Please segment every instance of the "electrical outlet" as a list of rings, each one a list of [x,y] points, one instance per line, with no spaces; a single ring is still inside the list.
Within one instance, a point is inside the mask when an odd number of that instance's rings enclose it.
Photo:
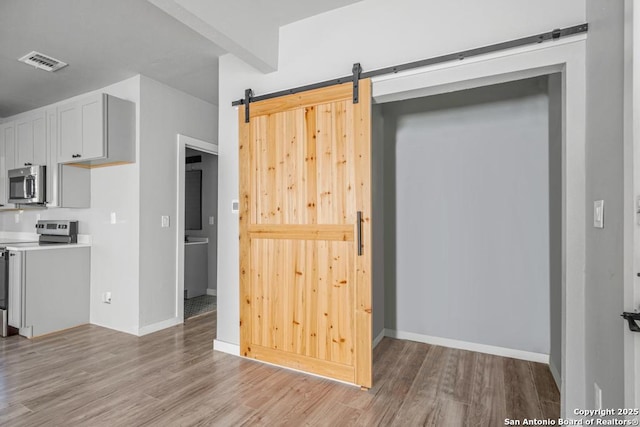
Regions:
[[[170,217],[165,215],[161,216],[161,226],[162,228],[166,228],[170,226]]]
[[[602,409],[602,391],[598,384],[594,382],[594,409],[598,410]]]
[[[14,221],[16,224],[20,223],[20,215],[21,214],[17,213],[15,214],[14,215]]]
[[[102,302],[107,304],[111,304],[112,298],[111,292],[105,292],[103,293],[102,294]]]
[[[213,216],[209,216],[209,225],[214,225],[215,223],[215,217]]]
[[[117,219],[116,212],[111,212],[110,215],[110,224],[115,224],[117,223]]]

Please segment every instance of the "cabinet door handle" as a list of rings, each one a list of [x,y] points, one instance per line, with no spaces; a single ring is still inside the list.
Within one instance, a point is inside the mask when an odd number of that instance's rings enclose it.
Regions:
[[[24,166],[32,166],[32,163],[27,163],[29,162],[25,163],[24,162]]]
[[[73,153],[72,158],[79,158],[82,156],[79,154],[74,154]]]

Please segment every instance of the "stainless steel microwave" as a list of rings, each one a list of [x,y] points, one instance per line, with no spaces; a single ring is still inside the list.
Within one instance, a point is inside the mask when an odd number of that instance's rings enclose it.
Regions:
[[[9,195],[8,202],[18,204],[46,204],[46,166],[32,166],[22,168],[14,169],[8,171],[9,190]]]

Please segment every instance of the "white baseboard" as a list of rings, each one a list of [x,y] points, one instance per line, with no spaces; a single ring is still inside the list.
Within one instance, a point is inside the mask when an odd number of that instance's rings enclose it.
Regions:
[[[126,333],[131,335],[138,336],[137,329],[137,327],[132,327],[128,329],[116,327],[92,320],[90,320],[89,324],[94,325],[108,329],[114,330],[120,332]]]
[[[374,348],[381,342],[384,337],[386,333],[386,330],[383,328],[381,332],[375,337],[372,344],[372,348]]]
[[[218,340],[219,339],[214,339],[213,344],[213,349],[219,351],[230,354],[236,356],[240,356],[240,350],[239,345],[234,344]]]
[[[561,390],[561,381],[562,383],[561,376],[559,372],[559,371],[553,362],[553,361],[550,357],[549,360],[549,366],[551,373],[558,388],[558,390]]]
[[[149,334],[171,327],[175,326],[183,322],[177,317],[169,319],[149,325],[138,328],[138,336],[143,336]]]
[[[462,341],[407,332],[385,329],[385,336],[430,344],[459,349],[472,351],[506,357],[548,364],[549,362],[549,355],[519,350]]]
[[[215,296],[217,296],[217,289],[208,289],[207,287],[206,291],[206,295]]]

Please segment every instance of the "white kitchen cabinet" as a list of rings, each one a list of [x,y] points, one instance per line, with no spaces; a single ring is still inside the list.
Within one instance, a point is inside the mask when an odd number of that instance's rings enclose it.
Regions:
[[[24,297],[23,276],[24,276],[23,269],[24,264],[22,261],[22,256],[24,252],[11,251],[9,254],[9,295],[8,325],[17,328],[23,328],[25,324],[23,316],[24,311],[23,306]]]
[[[47,118],[46,111],[41,109],[20,116],[15,120],[16,154],[16,167],[21,167],[35,165],[47,165],[48,156],[47,143]]]
[[[81,119],[79,102],[73,101],[59,106],[57,110],[58,120],[57,119],[58,151],[57,161],[62,162],[75,160],[75,155],[82,152],[82,140]]]
[[[208,285],[208,238],[189,237],[184,245],[184,298],[190,298],[205,295]]]
[[[0,162],[0,207],[7,206],[8,194],[8,188],[7,171],[16,167],[16,148],[15,125],[15,121],[10,121],[0,125],[0,151],[2,158],[2,162]]]
[[[47,115],[47,138],[49,150],[48,150],[47,173],[47,207],[54,207],[90,208],[90,197],[91,175],[89,169],[70,164],[58,164],[58,150],[59,146],[58,141],[59,134],[58,133],[59,110],[56,108],[49,108],[46,113]]]
[[[58,149],[57,138],[57,123],[58,117],[56,108],[49,108],[46,110],[47,130],[47,135],[48,155],[46,164],[47,168],[46,173],[46,185],[47,207],[57,207],[61,206],[59,200],[59,194],[58,187],[60,183],[59,178],[57,156]]]
[[[114,163],[128,163],[135,162],[135,104],[106,94],[96,94],[58,106],[58,163],[81,163],[89,165],[98,165]]]
[[[19,251],[11,250],[9,260],[9,325],[18,328],[21,335],[30,338],[89,323],[90,289],[90,246],[72,247],[64,245],[65,247]]]

